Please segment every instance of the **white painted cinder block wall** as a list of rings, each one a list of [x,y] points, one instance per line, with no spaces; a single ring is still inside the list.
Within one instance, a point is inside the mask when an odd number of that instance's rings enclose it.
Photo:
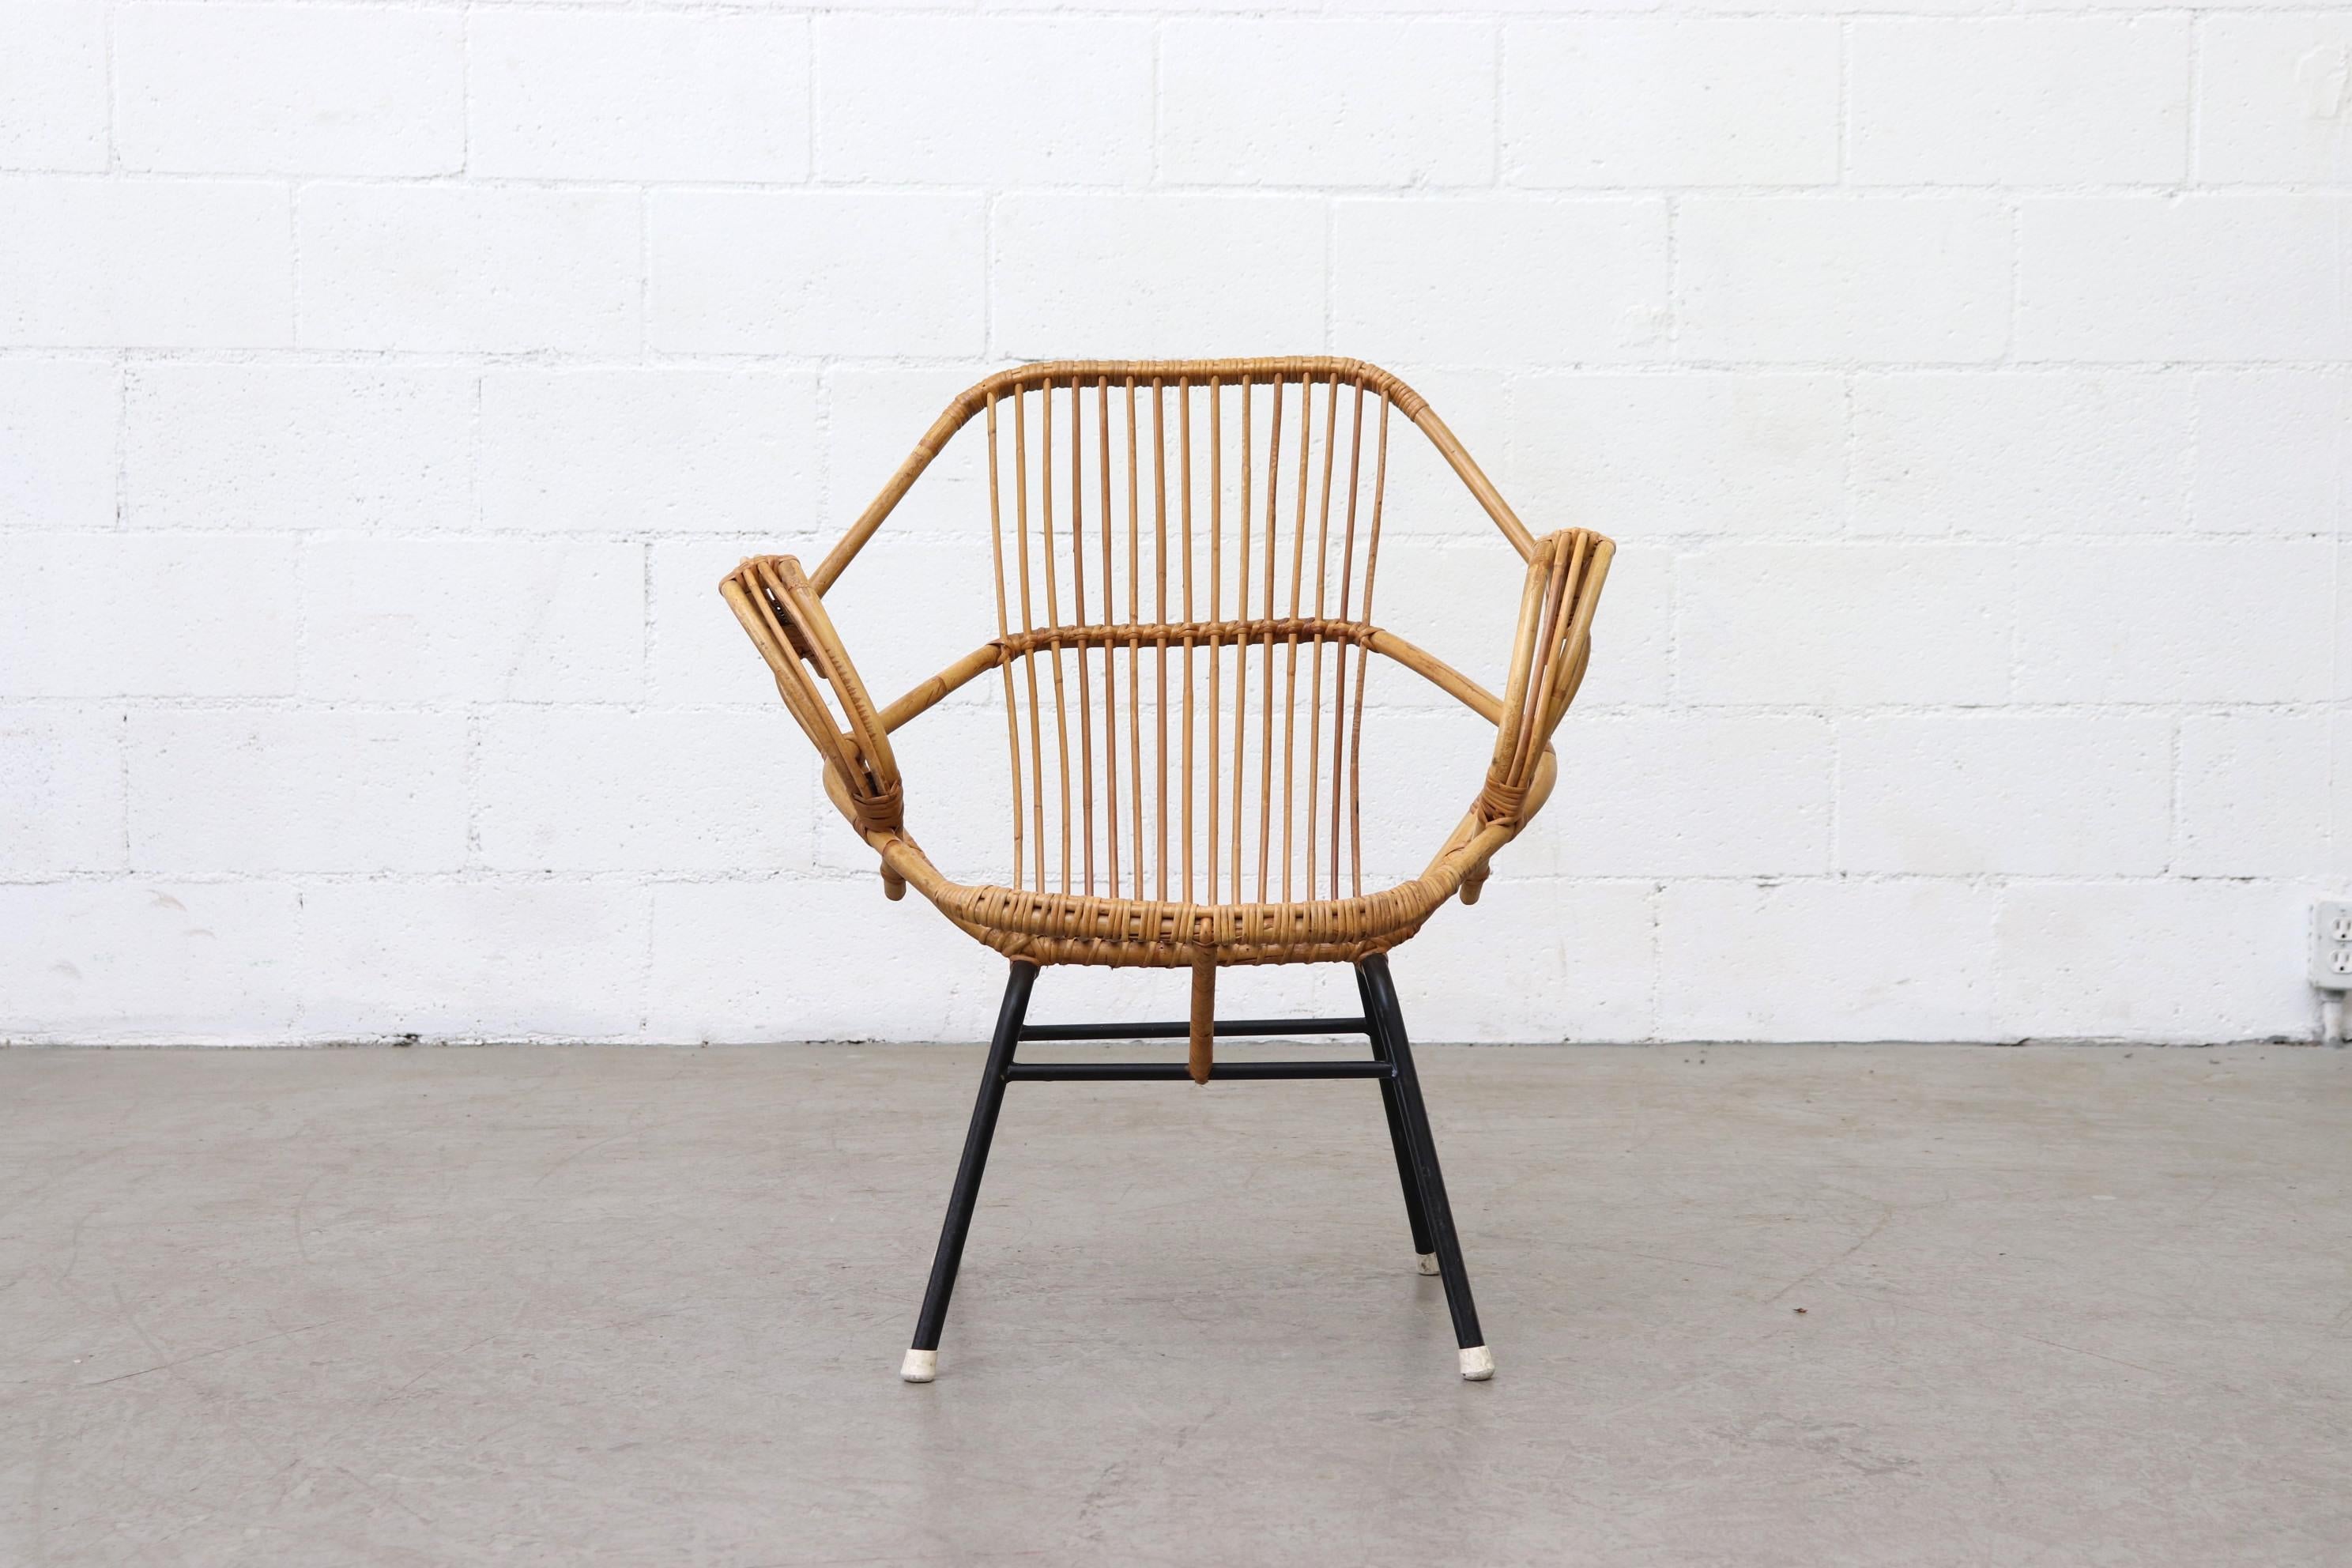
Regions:
[[[919,903],[887,904],[713,586],[743,552],[823,548],[954,389],[1019,358],[1332,351],[1385,361],[1428,394],[1535,526],[1594,525],[1623,542],[1555,803],[1474,910],[1450,909],[1397,962],[1420,1034],[1475,1039],[2310,1037],[2301,944],[2308,900],[2352,881],[2352,646],[2346,445],[2352,407],[2352,17],[2340,9],[1941,4],[1662,5],[1192,5],[148,4],[7,0],[0,34],[0,1037],[23,1040],[976,1037],[992,1011],[1001,965]],[[881,687],[981,638],[982,510],[953,457],[838,590],[838,618]],[[1455,496],[1402,476],[1388,571],[1398,623],[1494,679],[1517,574],[1506,547]],[[918,831],[995,849],[989,781],[941,764],[909,787]],[[1039,1015],[1181,1005],[1181,978],[1053,977]],[[1401,758],[1462,738],[1397,687],[1378,719]],[[1230,985],[1250,1006],[1337,1003],[1344,976],[1292,973]],[[1450,822],[1468,786],[1433,773],[1418,815]],[[988,715],[950,707],[932,716],[942,759]],[[922,584],[901,621],[871,591],[887,572]]]

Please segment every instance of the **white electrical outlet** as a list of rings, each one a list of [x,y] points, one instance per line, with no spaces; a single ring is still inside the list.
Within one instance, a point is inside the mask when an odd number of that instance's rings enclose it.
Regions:
[[[2352,902],[2322,902],[2315,906],[2311,965],[2312,984],[2323,990],[2352,991]]]

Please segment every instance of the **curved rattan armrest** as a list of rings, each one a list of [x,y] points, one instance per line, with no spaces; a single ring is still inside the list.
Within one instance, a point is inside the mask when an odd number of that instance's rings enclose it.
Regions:
[[[1580,684],[1589,659],[1591,623],[1614,549],[1611,541],[1585,530],[1563,530],[1540,537],[1529,559],[1493,756],[1480,801],[1490,820],[1518,821],[1534,769]]]
[[[1477,799],[1459,833],[1471,834],[1486,826],[1500,826],[1513,836],[1531,819],[1548,795],[1556,769],[1549,742],[1582,681],[1591,654],[1591,624],[1615,547],[1607,538],[1585,530],[1562,530],[1540,537],[1529,557],[1505,690],[1498,709],[1495,751]],[[1487,874],[1483,857],[1464,879],[1463,901],[1475,903]]]
[[[901,778],[883,721],[824,606],[796,558],[787,555],[748,558],[720,583],[720,591],[771,668],[781,698],[824,760],[828,795],[863,834],[898,835],[903,824]],[[894,899],[903,895],[904,881],[886,868],[885,890]]]

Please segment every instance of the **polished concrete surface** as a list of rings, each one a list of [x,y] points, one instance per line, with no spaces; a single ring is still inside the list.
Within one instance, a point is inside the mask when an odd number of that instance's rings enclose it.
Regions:
[[[0,1052],[0,1563],[944,1563],[2345,1564],[2352,1543],[2352,1053],[2321,1048],[1858,1047],[1423,1048],[1423,1074],[1498,1375],[1460,1383],[1438,1281],[1417,1276],[1370,1083],[1013,1087],[934,1385],[897,1381],[981,1056],[974,1047],[545,1048]]]

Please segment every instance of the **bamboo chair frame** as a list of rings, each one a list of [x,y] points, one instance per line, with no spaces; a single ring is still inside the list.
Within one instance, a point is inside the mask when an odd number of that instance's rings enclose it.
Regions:
[[[1411,937],[1450,896],[1475,902],[1493,858],[1542,807],[1557,778],[1552,737],[1581,683],[1613,544],[1581,528],[1532,534],[1424,399],[1384,369],[1348,358],[1035,363],[991,375],[955,398],[814,572],[788,554],[746,559],[719,586],[821,758],[826,795],[878,856],[885,895],[898,900],[910,884],[960,928],[1014,962],[994,1082],[1028,1076],[1010,1059],[1028,994],[1020,972],[1053,963],[1189,968],[1193,975],[1186,1076],[1206,1084],[1216,1068],[1214,1011],[1215,971],[1230,964],[1345,962],[1358,965],[1368,1034],[1393,1087],[1418,1107],[1402,1028],[1381,954]],[[958,431],[984,419],[999,635],[886,705],[875,703],[822,601]],[[1423,435],[1527,564],[1504,689],[1500,696],[1371,618],[1394,415]],[[1360,795],[1365,688],[1373,654],[1424,679],[1496,727],[1484,784],[1417,878],[1365,890]],[[889,736],[957,690],[994,672],[1003,689],[1013,791],[1013,885],[967,884],[943,874],[906,829],[903,784]],[[1390,1119],[1419,1245],[1435,1166],[1415,1178],[1410,1110],[1390,1094]],[[941,1257],[962,1247],[953,1209]]]

